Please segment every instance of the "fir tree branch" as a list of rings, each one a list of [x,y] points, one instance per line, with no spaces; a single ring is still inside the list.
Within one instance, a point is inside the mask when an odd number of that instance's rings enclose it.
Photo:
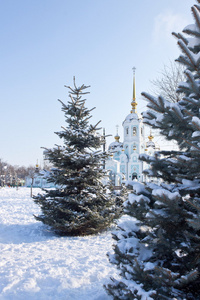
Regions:
[[[184,199],[186,202],[196,209],[196,211],[200,211],[200,207],[196,205],[192,202],[187,199]]]
[[[196,116],[192,113],[190,113],[192,112],[185,109],[182,111],[188,115],[188,116],[192,117]],[[185,100],[188,102],[190,101]]]
[[[182,40],[180,40],[179,39],[178,44],[182,50],[189,59],[191,63],[194,67],[196,66],[196,62],[194,60],[192,55],[191,54],[190,50],[186,47],[185,42],[184,44]]]
[[[185,44],[186,46],[188,44],[188,40],[180,33],[171,32],[173,33],[171,34],[177,38],[177,39],[181,39]],[[178,59],[174,60],[177,61],[178,61]]]
[[[66,109],[67,107],[67,105],[63,103],[63,100],[62,102],[59,98],[58,100]]]
[[[200,21],[199,10],[195,5],[191,8],[192,12],[192,13],[195,19],[197,26],[198,24],[199,30],[200,28]]]
[[[187,140],[183,138],[180,138],[184,141],[192,147],[193,147],[200,151],[200,147],[197,146]]]

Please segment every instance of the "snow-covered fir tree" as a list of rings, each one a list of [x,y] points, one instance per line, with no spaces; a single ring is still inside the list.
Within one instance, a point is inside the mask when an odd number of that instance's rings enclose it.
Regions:
[[[122,200],[121,196],[116,196],[114,192],[110,191],[105,183],[105,170],[102,169],[103,162],[108,155],[100,150],[104,142],[104,137],[97,132],[102,128],[97,128],[99,123],[94,126],[89,123],[91,116],[91,112],[94,108],[89,110],[85,106],[85,99],[81,99],[84,95],[88,94],[87,90],[88,86],[83,85],[77,88],[74,78],[74,87],[68,87],[70,99],[67,104],[61,102],[67,126],[62,128],[63,130],[56,133],[63,141],[63,146],[56,145],[53,149],[46,149],[45,152],[46,157],[54,167],[51,171],[48,181],[54,183],[57,188],[50,190],[45,190],[45,194],[39,194],[34,197],[34,201],[41,207],[42,214],[34,217],[38,220],[50,226],[58,233],[64,235],[85,235],[97,233],[105,229],[109,226],[121,215],[122,207]]]
[[[178,299],[193,300],[200,299],[200,167],[200,42],[200,0],[192,8],[192,13],[196,24],[188,26],[183,30],[183,34],[174,34],[178,39],[178,44],[182,53],[177,61],[185,67],[186,82],[180,83],[177,92],[185,94],[178,103],[171,103],[160,96],[156,98],[146,93],[142,93],[148,101],[148,111],[143,114],[145,123],[159,130],[166,139],[176,141],[179,146],[179,151],[158,151],[154,157],[141,154],[141,159],[149,163],[151,167],[145,172],[152,181],[144,184],[132,182],[133,191],[124,205],[128,216],[125,221],[120,223],[117,231],[112,234],[115,240],[114,253],[109,254],[110,262],[116,264],[120,272],[120,279],[113,278],[106,286],[107,291],[115,299],[125,300],[134,299]]]

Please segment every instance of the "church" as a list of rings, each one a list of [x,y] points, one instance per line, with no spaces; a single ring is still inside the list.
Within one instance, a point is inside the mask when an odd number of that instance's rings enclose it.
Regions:
[[[120,142],[120,137],[118,134],[118,130],[115,137],[115,141],[110,144],[108,148],[108,151],[110,155],[109,159],[106,160],[105,168],[110,171],[109,174],[115,186],[120,186],[123,179],[124,180],[132,180],[136,179],[141,182],[146,181],[143,174],[143,170],[147,168],[147,165],[143,162],[139,160],[139,154],[145,153],[149,155],[153,155],[156,150],[159,150],[159,146],[153,142],[153,137],[151,131],[147,141],[145,141],[145,128],[143,122],[142,116],[137,113],[137,106],[135,88],[135,69],[134,68],[133,79],[133,95],[131,103],[131,111],[126,117],[122,124],[123,128],[123,142]]]

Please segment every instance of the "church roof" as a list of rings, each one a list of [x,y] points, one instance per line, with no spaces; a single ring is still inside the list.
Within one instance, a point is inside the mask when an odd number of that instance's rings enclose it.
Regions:
[[[117,127],[117,132],[114,138],[115,138],[115,141],[110,144],[108,149],[111,150],[117,150],[117,148],[120,148],[120,151],[122,147],[123,149],[123,143],[119,142],[120,137],[118,133],[118,127],[119,127],[117,124],[116,129]]]
[[[134,113],[130,113],[129,116],[128,114],[124,121],[132,122],[130,121],[134,120],[139,120],[140,119],[137,113],[133,112]]]
[[[123,143],[115,141],[113,142],[109,145],[109,150],[117,150],[117,148],[123,148]]]
[[[150,131],[150,135],[148,137],[149,140],[146,144],[147,148],[151,147],[156,150],[160,150],[160,146],[156,143],[153,141],[153,137],[154,138],[151,132],[151,129]]]
[[[155,149],[155,143],[153,141],[149,141],[146,143],[147,147],[147,148],[151,147]]]

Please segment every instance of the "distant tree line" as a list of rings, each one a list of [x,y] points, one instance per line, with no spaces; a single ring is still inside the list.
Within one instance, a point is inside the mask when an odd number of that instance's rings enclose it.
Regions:
[[[35,167],[33,166],[27,166],[29,167],[24,166],[12,165],[0,159],[0,185],[1,187],[6,186],[18,186],[23,185],[23,181],[24,182],[26,177],[30,175],[31,172],[35,171]]]

